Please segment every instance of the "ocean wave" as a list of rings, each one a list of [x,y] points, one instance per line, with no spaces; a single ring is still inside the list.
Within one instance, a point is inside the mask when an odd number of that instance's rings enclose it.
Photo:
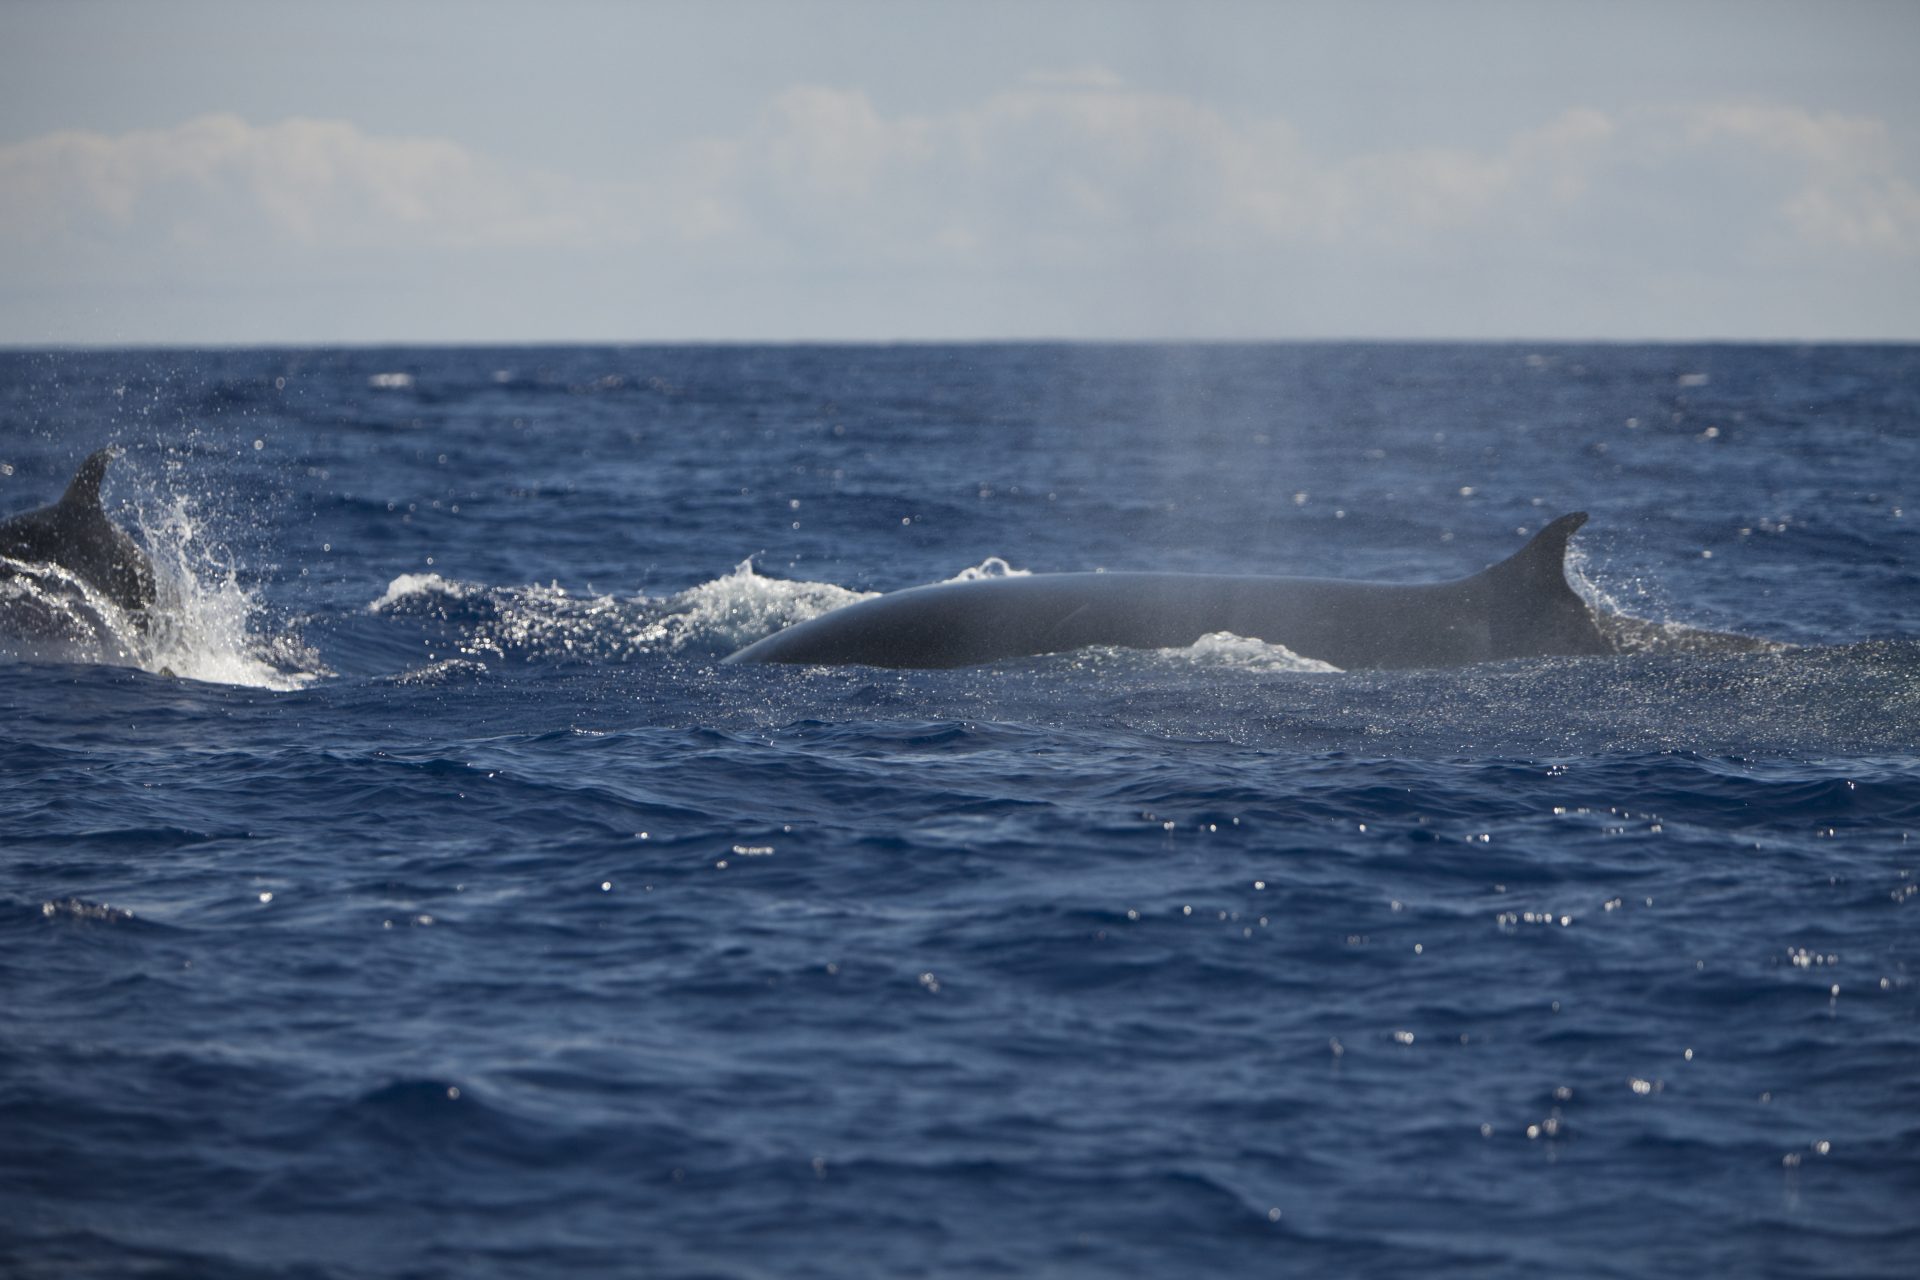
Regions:
[[[750,560],[743,560],[729,574],[681,593],[668,601],[667,612],[641,636],[644,641],[676,651],[697,645],[704,649],[730,651],[763,636],[873,595],[827,583],[769,578],[756,573]]]
[[[76,898],[69,898],[64,900],[43,902],[40,909],[43,919],[52,920],[112,924],[132,921],[136,914],[130,909],[115,906],[105,902],[94,902]]]
[[[622,661],[649,654],[723,655],[752,640],[867,596],[832,584],[764,577],[744,560],[732,572],[662,599],[576,594],[557,584],[504,587],[448,579],[436,573],[399,575],[367,608],[375,615],[436,621],[452,628],[448,642],[471,659]]]

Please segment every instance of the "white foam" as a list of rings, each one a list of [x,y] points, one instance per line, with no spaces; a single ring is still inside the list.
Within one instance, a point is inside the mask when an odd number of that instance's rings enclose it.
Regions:
[[[964,569],[944,582],[958,582],[988,579],[1032,576],[1031,570],[1013,568],[1005,559],[998,557],[989,557],[978,565]]]
[[[623,659],[645,653],[722,652],[867,596],[830,584],[763,577],[745,560],[728,574],[663,599],[595,594],[575,595],[557,584],[499,587],[447,579],[436,573],[404,574],[393,579],[383,594],[368,605],[369,612],[398,616],[437,617],[465,630],[450,641],[467,657]]]
[[[855,591],[829,583],[768,578],[757,574],[748,558],[728,574],[680,593],[667,602],[669,611],[643,630],[641,638],[649,643],[676,650],[697,644],[703,647],[719,644],[733,649],[795,624],[876,594]]]
[[[375,614],[391,611],[407,602],[430,596],[445,596],[458,599],[467,597],[475,589],[467,584],[451,582],[438,573],[410,574],[395,576],[382,596],[368,604],[368,611]]]
[[[1204,635],[1189,646],[1155,651],[1164,660],[1200,668],[1214,668],[1256,672],[1274,672],[1304,674],[1339,673],[1342,669],[1326,662],[1297,654],[1284,646],[1223,631]]]
[[[516,656],[528,660],[549,656],[576,659],[628,657],[636,647],[632,637],[635,621],[648,607],[646,600],[626,601],[599,594],[576,596],[557,584],[497,587],[445,578],[437,573],[409,573],[393,578],[385,592],[367,606],[370,613],[438,619],[464,630],[447,641],[468,658]]]

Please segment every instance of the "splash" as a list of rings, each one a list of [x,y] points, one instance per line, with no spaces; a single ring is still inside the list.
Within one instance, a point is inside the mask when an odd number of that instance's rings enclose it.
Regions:
[[[156,598],[143,617],[133,616],[60,564],[5,560],[0,573],[0,655],[14,659],[134,667],[156,674],[209,682],[283,690],[298,688],[327,673],[315,655],[291,635],[268,632],[257,593],[244,586],[231,559],[205,532],[188,497],[177,495],[136,503],[133,523],[154,570]]]
[[[284,690],[301,687],[328,673],[315,654],[290,633],[276,633],[267,628],[264,608],[257,592],[244,585],[231,555],[208,532],[189,497],[177,493],[142,505],[137,525],[154,570],[157,596],[144,631],[134,630],[135,664],[147,670],[202,681]]]
[[[750,559],[742,561],[731,573],[678,594],[669,603],[670,611],[650,628],[650,639],[679,650],[693,644],[730,651],[764,636],[876,594],[859,592],[828,583],[767,578],[756,573]]]
[[[1785,652],[1795,646],[1763,638],[1694,627],[1671,619],[1650,619],[1625,611],[1616,593],[1609,591],[1588,574],[1586,556],[1570,548],[1565,567],[1568,582],[1593,612],[1596,627],[1616,652],[1623,654],[1704,654],[1760,652]],[[1648,594],[1643,585],[1637,592],[1646,602]]]
[[[373,614],[428,620],[450,627],[449,646],[466,658],[534,661],[623,660],[654,653],[722,654],[772,632],[867,596],[831,584],[764,578],[745,560],[730,573],[663,599],[574,594],[556,584],[501,588],[447,579],[435,573],[399,575],[368,607]]]
[[[383,594],[368,605],[368,612],[398,618],[412,618],[443,624],[450,630],[445,643],[463,657],[483,663],[490,659],[544,660],[625,659],[643,647],[634,634],[648,614],[648,603],[601,595],[576,596],[557,584],[501,588],[445,578],[436,573],[398,575]]]

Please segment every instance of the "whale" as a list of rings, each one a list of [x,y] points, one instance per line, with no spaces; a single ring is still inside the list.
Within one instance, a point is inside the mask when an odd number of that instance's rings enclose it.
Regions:
[[[0,580],[27,577],[45,579],[49,568],[60,571],[115,605],[137,623],[142,625],[155,598],[155,577],[149,559],[132,538],[109,518],[101,503],[100,489],[108,467],[120,451],[110,446],[94,452],[81,463],[61,498],[54,503],[0,520]]]
[[[957,581],[905,589],[853,603],[781,630],[731,654],[724,662],[870,666],[888,668],[952,668],[1099,646],[1158,649],[1189,646],[1205,635],[1222,632],[1283,646],[1295,654],[1347,670],[1449,667],[1513,658],[1602,655],[1621,652],[1617,631],[1570,586],[1564,569],[1569,540],[1589,517],[1578,511],[1551,521],[1510,557],[1466,578],[1430,583],[1378,583],[1291,577],[1151,572],[1068,572]]]

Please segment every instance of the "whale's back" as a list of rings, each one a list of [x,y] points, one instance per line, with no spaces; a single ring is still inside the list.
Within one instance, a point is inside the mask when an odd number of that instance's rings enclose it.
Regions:
[[[1232,632],[1345,668],[1445,666],[1514,657],[1611,653],[1589,609],[1565,580],[1564,561],[1568,540],[1587,518],[1580,512],[1554,521],[1517,554],[1471,578],[1437,584],[1376,584],[1300,578],[1164,573],[1067,573],[966,581],[907,589],[855,603],[770,636],[732,655],[727,661],[923,668],[954,667],[1102,645],[1142,648],[1181,647],[1214,632]]]

